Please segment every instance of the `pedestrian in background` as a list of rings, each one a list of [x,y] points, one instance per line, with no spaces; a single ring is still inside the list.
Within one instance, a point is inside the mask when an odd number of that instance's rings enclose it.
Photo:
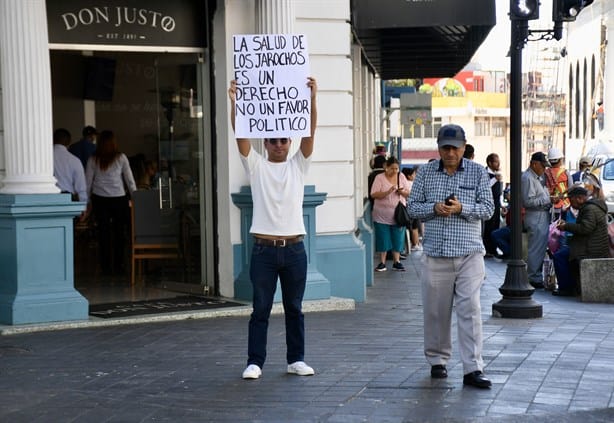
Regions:
[[[87,163],[90,157],[95,153],[96,149],[96,141],[98,134],[96,129],[92,126],[85,126],[82,131],[82,138],[77,142],[69,146],[68,150],[80,160],[84,169],[87,167]]]
[[[369,199],[371,207],[371,213],[374,205],[374,200],[370,193],[371,193],[371,189],[376,176],[379,174],[384,172],[384,167],[386,163],[387,158],[382,155],[377,155],[373,160],[373,166],[371,171],[368,176],[368,187]]]
[[[496,246],[491,237],[492,232],[499,229],[501,220],[501,212],[502,180],[502,176],[500,170],[500,161],[499,157],[496,153],[492,153],[487,156],[486,161],[487,164],[486,169],[489,178],[489,182],[495,207],[494,212],[491,218],[484,222],[483,229],[483,240],[486,252],[485,257],[497,256]]]
[[[86,178],[91,207],[98,226],[97,232],[99,245],[100,264],[103,275],[123,275],[125,271],[125,256],[127,242],[126,235],[130,222],[129,196],[137,189],[127,156],[119,151],[115,133],[107,130],[100,134],[99,145],[96,151],[88,161],[86,172]]]
[[[84,170],[80,162],[75,156],[68,152],[67,147],[71,141],[71,136],[69,131],[63,128],[59,128],[53,132],[53,140],[54,148],[53,152],[54,176],[57,182],[56,184],[63,193],[70,193],[73,201],[87,202],[88,198]]]
[[[531,157],[529,167],[521,174],[521,190],[522,206],[525,210],[524,226],[528,234],[528,246],[527,269],[529,283],[535,288],[543,288],[543,262],[545,258],[551,214],[552,200],[559,197],[551,198],[545,184],[543,176],[547,167],[551,167],[544,152],[536,152]]]
[[[463,154],[463,157],[469,160],[474,160],[475,156],[475,149],[473,146],[473,145],[467,143],[465,146],[465,150]]]
[[[421,243],[420,238],[422,231],[422,224],[419,219],[412,219],[410,230],[410,238],[411,244],[410,251],[422,251],[422,247]],[[409,191],[411,194],[411,188],[415,179],[417,168],[416,166],[409,168],[403,168],[402,171],[408,181],[409,185]]]
[[[559,221],[557,227],[562,231],[570,232],[572,236],[569,238],[568,245],[560,249],[554,256],[554,264],[559,283],[558,290],[553,291],[553,295],[570,296],[581,294],[580,277],[580,260],[594,258],[609,258],[610,254],[606,215],[608,210],[605,201],[599,198],[589,198],[589,191],[581,186],[574,186],[567,193],[573,207],[579,211],[574,223],[563,220]]]
[[[553,205],[553,221],[559,218],[563,210],[567,209],[570,203],[565,194],[572,183],[572,178],[570,174],[566,169],[564,165],[564,156],[560,149],[552,147],[548,152],[547,158],[550,165],[545,171],[545,180]]]
[[[572,183],[576,184],[574,183],[582,182],[583,175],[586,171],[588,169],[592,166],[592,160],[589,156],[584,156],[580,158],[579,163],[579,170],[576,172],[572,174]]]
[[[482,388],[490,388],[492,382],[483,375],[482,341],[483,343],[480,297],[480,290],[485,276],[484,251],[481,223],[493,215],[494,207],[488,176],[484,167],[463,157],[466,144],[465,132],[460,126],[451,124],[441,127],[438,133],[437,141],[440,160],[422,166],[415,179],[409,199],[409,214],[426,222],[423,240],[423,262],[422,287],[424,318],[424,353],[431,367],[431,378],[446,378],[448,374],[446,366],[451,356],[452,348],[451,324],[453,305],[457,315],[459,349],[464,373],[463,384]]]
[[[380,262],[375,270],[379,272],[387,271],[386,260],[387,251],[392,250],[393,270],[404,271],[404,267],[400,260],[400,254],[404,247],[406,227],[397,226],[394,216],[395,209],[400,201],[406,207],[409,193],[409,183],[405,177],[400,171],[399,162],[395,157],[389,157],[386,162],[383,173],[378,174],[375,178],[370,193],[374,201],[372,217],[375,230],[376,250],[380,257]]]
[[[302,304],[307,278],[307,256],[303,240],[306,233],[303,218],[304,179],[311,162],[317,118],[316,97],[317,87],[315,79],[309,77],[307,83],[311,90],[310,136],[301,138],[300,148],[288,159],[291,142],[290,138],[270,138],[264,140],[264,147],[267,153],[265,157],[252,148],[249,139],[236,138],[241,160],[250,181],[253,199],[253,214],[250,232],[254,237],[250,266],[250,275],[253,291],[253,310],[249,323],[247,366],[242,375],[243,379],[257,379],[261,376],[266,354],[268,324],[278,279],[281,286],[285,319],[287,354],[287,373],[303,376],[313,375],[315,370],[304,362],[304,319]],[[232,81],[228,91],[231,104],[231,125],[235,129],[236,81]]]

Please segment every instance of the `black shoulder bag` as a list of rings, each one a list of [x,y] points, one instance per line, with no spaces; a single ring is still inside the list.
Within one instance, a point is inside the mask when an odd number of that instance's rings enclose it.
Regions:
[[[394,214],[394,218],[395,222],[398,226],[410,228],[411,226],[411,219],[407,207],[403,204],[400,199],[395,209]],[[400,185],[400,174],[397,175],[397,187],[401,186]],[[400,198],[400,193],[399,196]]]

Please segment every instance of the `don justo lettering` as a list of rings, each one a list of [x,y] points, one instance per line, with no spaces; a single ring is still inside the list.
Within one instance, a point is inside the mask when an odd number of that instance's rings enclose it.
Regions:
[[[176,26],[176,22],[174,18],[153,10],[142,9],[126,7],[120,7],[110,8],[106,6],[102,7],[83,8],[75,12],[67,12],[62,14],[61,18],[67,31],[71,31],[80,25],[84,26],[97,25],[112,25],[117,28],[126,25],[134,25],[145,26],[153,28],[158,28],[166,32],[171,32],[175,30]]]

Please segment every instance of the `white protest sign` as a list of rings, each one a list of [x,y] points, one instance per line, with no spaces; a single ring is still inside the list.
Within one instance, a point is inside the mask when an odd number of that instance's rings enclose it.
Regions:
[[[311,99],[311,91],[307,84],[310,74],[307,47],[307,40],[304,35],[288,34],[279,35],[262,34],[258,35],[234,35],[233,40],[234,78],[237,84],[235,112],[235,134],[237,138],[299,138],[311,135],[310,121]]]

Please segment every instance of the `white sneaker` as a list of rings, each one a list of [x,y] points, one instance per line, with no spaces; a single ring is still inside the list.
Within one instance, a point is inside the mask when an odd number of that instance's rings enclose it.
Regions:
[[[314,375],[314,369],[307,365],[304,361],[298,361],[288,365],[287,370],[288,374],[295,374],[301,376],[307,376]]]
[[[242,376],[243,379],[257,379],[261,376],[262,372],[260,367],[259,366],[254,364],[249,364],[246,368],[243,373]]]

